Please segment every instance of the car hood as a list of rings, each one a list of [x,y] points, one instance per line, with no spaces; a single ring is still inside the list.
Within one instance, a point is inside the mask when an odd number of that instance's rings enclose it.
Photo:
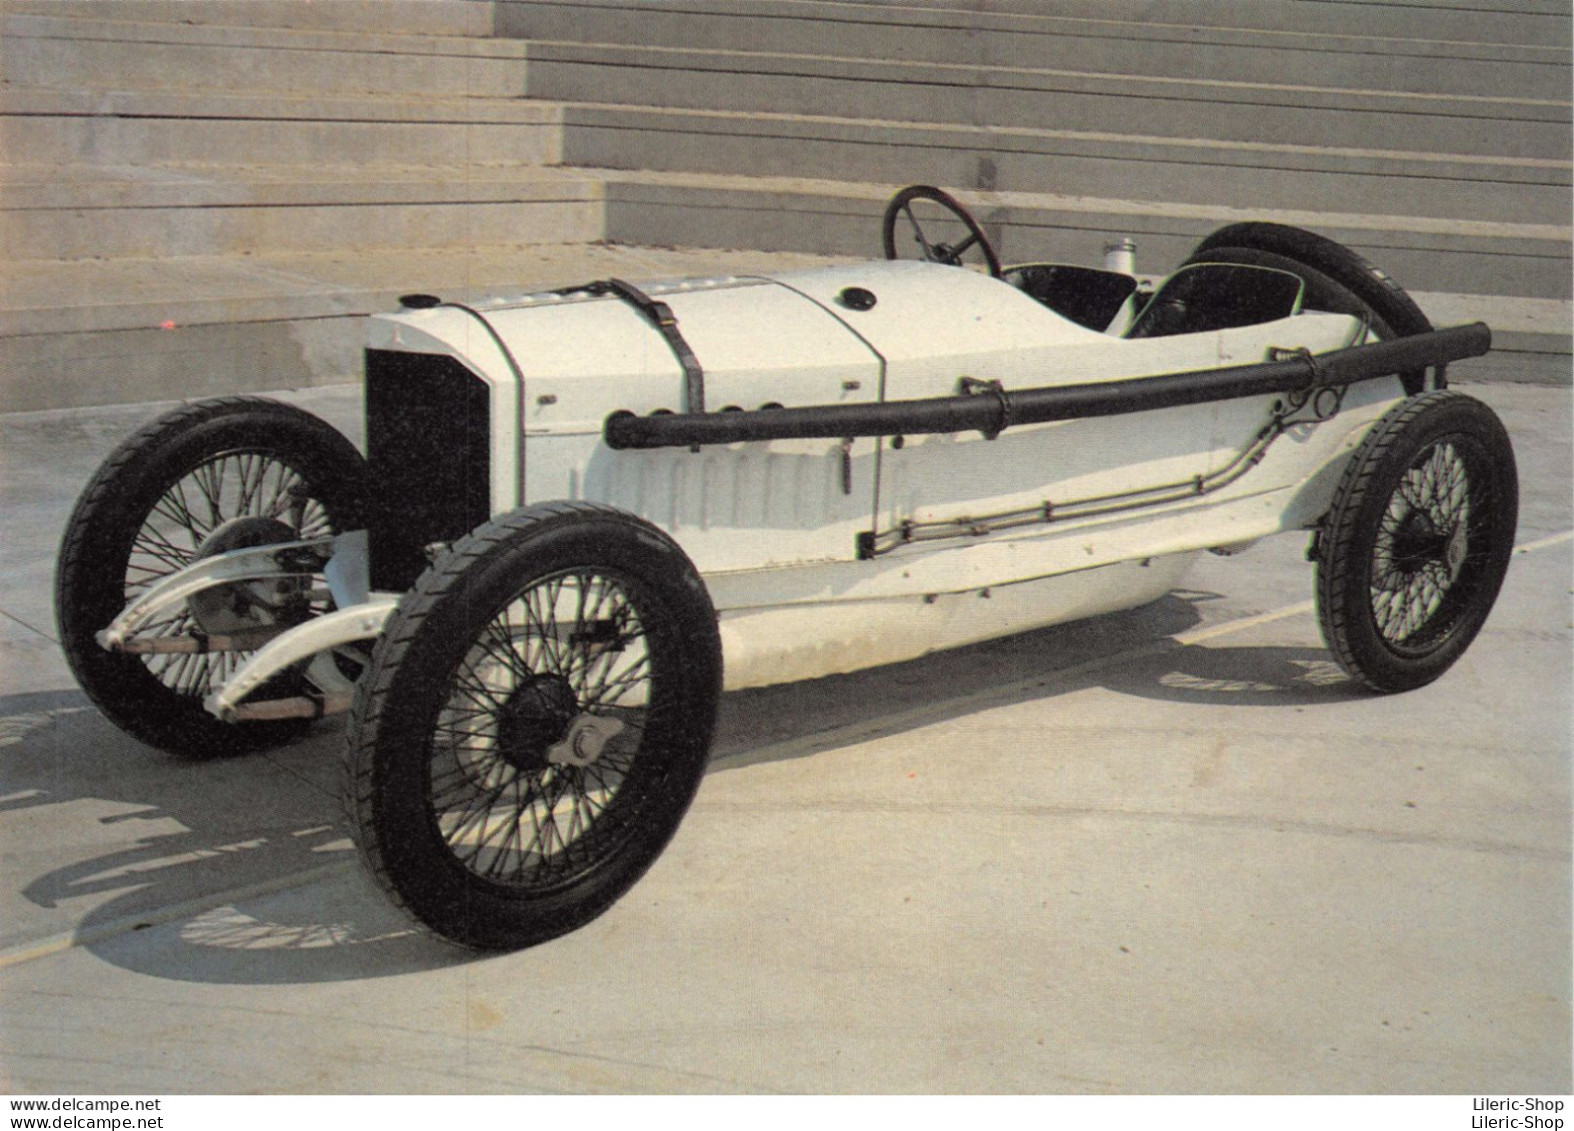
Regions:
[[[643,293],[669,307],[679,332],[703,370],[707,410],[844,403],[881,398],[885,381],[915,367],[940,366],[952,373],[987,366],[988,358],[1056,345],[1109,340],[1057,317],[1015,288],[977,272],[931,264],[899,261],[861,263],[770,275],[721,277],[639,285]],[[549,398],[554,419],[600,419],[613,410],[685,412],[685,373],[672,345],[647,315],[618,295],[568,290],[467,305],[446,304],[373,317],[368,342],[370,348],[453,355],[492,385],[526,383],[535,399]]]

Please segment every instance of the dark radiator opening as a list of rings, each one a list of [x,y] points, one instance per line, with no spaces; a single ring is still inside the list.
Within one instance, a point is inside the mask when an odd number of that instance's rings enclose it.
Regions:
[[[430,543],[455,541],[490,518],[490,442],[489,389],[482,380],[453,357],[367,349],[365,357],[365,416],[370,479],[369,522],[372,589],[398,592],[410,588],[428,564],[425,549]]]

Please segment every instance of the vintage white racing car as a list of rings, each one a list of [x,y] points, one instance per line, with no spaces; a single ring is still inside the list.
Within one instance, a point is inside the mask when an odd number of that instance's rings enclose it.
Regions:
[[[361,854],[390,895],[430,930],[475,948],[514,948],[561,935],[601,913],[636,881],[669,841],[703,777],[721,690],[818,677],[1150,602],[1175,587],[1196,551],[1231,551],[1278,532],[1310,531],[1321,625],[1330,651],[1351,676],[1380,691],[1408,690],[1437,678],[1460,656],[1488,616],[1512,553],[1518,490],[1512,447],[1497,417],[1478,401],[1445,388],[1443,365],[1489,349],[1484,324],[1435,331],[1397,284],[1339,244],[1295,228],[1251,222],[1219,230],[1154,289],[1138,279],[1118,246],[1104,269],[1034,263],[1003,269],[982,227],[947,193],[917,185],[894,196],[883,219],[886,261],[636,287],[618,280],[470,305],[410,295],[398,312],[370,318],[365,377],[366,457],[331,427],[294,407],[251,397],[189,403],[131,436],[88,484],[64,534],[56,610],[67,657],[87,694],[124,731],[165,750],[201,755],[281,742],[323,714],[349,711],[349,813]]]

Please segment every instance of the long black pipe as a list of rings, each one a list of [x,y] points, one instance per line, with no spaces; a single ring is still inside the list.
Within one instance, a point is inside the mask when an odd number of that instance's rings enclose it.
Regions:
[[[786,439],[867,437],[979,431],[990,437],[1013,425],[1138,412],[1260,395],[1340,386],[1486,354],[1492,341],[1489,327],[1479,322],[1317,355],[1297,354],[1286,359],[1249,365],[1104,382],[1005,390],[987,386],[972,394],[915,400],[763,410],[639,416],[625,410],[610,415],[604,425],[604,438],[613,449],[644,449]]]

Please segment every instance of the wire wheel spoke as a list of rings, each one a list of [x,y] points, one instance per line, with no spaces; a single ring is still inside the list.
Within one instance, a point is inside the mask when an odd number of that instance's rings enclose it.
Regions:
[[[160,581],[198,560],[215,532],[238,519],[271,519],[289,529],[290,540],[332,535],[335,530],[324,503],[310,492],[301,474],[279,455],[265,450],[218,452],[184,473],[163,491],[133,536],[123,581],[124,598],[128,602]],[[245,661],[246,653],[225,652],[201,654],[142,654],[141,661],[158,681],[178,696],[201,699],[225,683]],[[287,604],[319,613],[327,608],[327,601],[275,600],[277,593],[236,589],[246,608],[265,622],[279,622]],[[186,635],[201,628],[187,610],[143,628],[143,635]]]
[[[653,671],[644,626],[624,581],[612,573],[579,569],[555,574],[530,582],[480,627],[448,682],[431,743],[428,794],[432,820],[455,860],[478,879],[532,892],[570,881],[595,864],[636,819],[644,788],[638,779],[651,776],[641,757],[649,724]],[[574,745],[580,730],[594,735],[589,754]]]
[[[1375,626],[1384,641],[1397,647],[1420,647],[1448,631],[1461,610],[1487,547],[1482,533],[1486,509],[1478,500],[1466,456],[1455,443],[1443,439],[1421,452],[1400,478],[1380,519],[1373,542],[1370,564],[1370,606]]]

